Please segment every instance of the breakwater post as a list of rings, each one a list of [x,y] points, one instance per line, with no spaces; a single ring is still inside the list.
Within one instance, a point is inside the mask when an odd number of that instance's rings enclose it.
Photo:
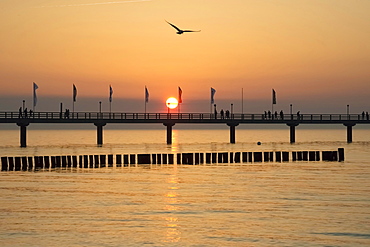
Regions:
[[[132,166],[151,164],[165,164],[195,165],[214,164],[252,163],[273,162],[286,162],[290,161],[289,157],[291,152],[291,161],[296,162],[303,161],[307,162],[314,161],[320,161],[320,152],[323,161],[328,162],[343,162],[345,158],[344,155],[344,148],[339,148],[335,151],[273,151],[237,152],[187,153],[176,153],[177,162],[174,161],[175,154],[168,154],[164,153],[156,154],[115,154],[87,155],[79,155],[79,163],[76,155],[60,156],[8,157],[1,157],[1,171],[29,171],[48,170],[58,168],[64,169],[69,168],[77,168],[81,169],[86,168],[94,168],[113,167]],[[114,157],[117,159],[114,161]]]

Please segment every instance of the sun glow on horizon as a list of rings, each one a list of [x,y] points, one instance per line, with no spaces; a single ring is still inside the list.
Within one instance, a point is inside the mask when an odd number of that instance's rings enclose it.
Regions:
[[[176,98],[172,97],[171,97],[167,99],[166,102],[166,106],[170,109],[175,109],[178,105],[178,100]]]

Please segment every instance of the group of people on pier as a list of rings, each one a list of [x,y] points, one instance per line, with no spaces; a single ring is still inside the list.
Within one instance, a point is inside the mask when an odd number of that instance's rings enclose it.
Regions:
[[[34,117],[34,113],[30,108],[29,113],[26,107],[23,111],[21,106],[19,109],[19,118],[29,118]]]
[[[284,114],[282,110],[281,110],[279,114],[279,116],[278,113],[276,110],[274,114],[273,115],[271,111],[264,111],[264,119],[278,119],[278,116],[281,118],[279,119],[284,120]]]
[[[220,114],[220,119],[226,119],[224,118],[229,119],[230,119],[231,115],[230,116],[230,112],[229,110],[223,111],[225,110],[221,109]],[[218,112],[217,111],[215,107],[214,114],[214,118],[217,119]]]
[[[369,114],[367,111],[366,114],[363,110],[362,115],[362,120],[365,120],[365,116],[367,121],[368,119],[369,121]]]

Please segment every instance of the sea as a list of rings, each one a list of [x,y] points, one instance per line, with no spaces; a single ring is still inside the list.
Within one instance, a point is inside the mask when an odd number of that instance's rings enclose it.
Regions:
[[[138,154],[207,152],[304,151],[333,151],[343,147],[345,151],[345,162],[305,161],[184,165],[132,165],[125,167],[81,168],[62,168],[32,171],[0,171],[0,246],[39,246],[43,247],[58,246],[89,246],[104,247],[127,246],[349,246],[370,246],[370,128],[353,127],[353,143],[346,143],[346,128],[342,126],[334,128],[325,126],[298,126],[296,130],[296,144],[289,143],[289,130],[287,126],[280,128],[266,126],[236,127],[236,144],[229,144],[229,129],[203,126],[173,129],[172,144],[166,145],[166,131],[163,125],[153,130],[140,125],[130,129],[104,128],[104,145],[96,146],[96,132],[95,128],[57,129],[34,129],[30,126],[27,131],[27,148],[19,148],[19,131],[17,127],[0,130],[0,157],[25,156],[115,154]]]

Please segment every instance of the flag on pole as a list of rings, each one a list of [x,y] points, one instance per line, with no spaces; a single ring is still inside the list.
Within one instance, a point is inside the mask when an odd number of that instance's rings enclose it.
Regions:
[[[272,104],[276,104],[276,93],[274,89],[272,89]]]
[[[77,93],[77,89],[75,85],[73,83],[73,102],[76,102]]]
[[[34,82],[33,83],[33,106],[35,107],[37,103],[37,98],[36,91],[38,88],[37,84]]]
[[[149,93],[147,88],[145,85],[145,102],[147,103],[149,100]]]
[[[211,87],[211,104],[214,104],[214,96],[216,92],[216,90],[215,89]]]
[[[113,90],[110,84],[110,91],[109,102],[113,102],[112,101]]]
[[[182,103],[182,90],[179,86],[178,88],[178,92],[179,90],[178,95],[179,93],[178,99],[178,103]]]

